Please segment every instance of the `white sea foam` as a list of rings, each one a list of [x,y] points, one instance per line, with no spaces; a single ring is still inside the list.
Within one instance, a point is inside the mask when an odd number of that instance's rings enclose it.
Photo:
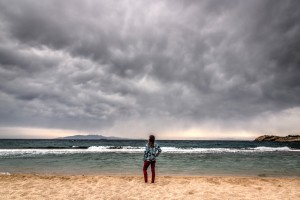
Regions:
[[[142,152],[144,151],[144,147],[140,147],[124,146],[92,146],[88,148],[87,151],[92,152],[126,152],[131,153],[138,152]]]
[[[262,146],[254,148],[253,149],[253,150],[266,152],[267,151],[294,151],[288,147],[277,147],[273,148],[275,147],[269,147]]]
[[[77,149],[61,149],[63,150],[57,149],[0,149],[0,156],[18,155],[38,155],[55,154],[68,154],[79,153],[83,153],[83,150]]]
[[[0,172],[0,175],[9,175],[7,176],[12,175],[8,172]]]
[[[186,148],[166,147],[162,147],[163,152],[172,153],[228,153],[247,152],[265,152],[284,151],[300,151],[300,150],[295,150],[288,147],[268,147],[260,146],[262,147],[250,148],[246,148],[242,149],[238,148]]]
[[[103,153],[107,152],[124,153],[143,153],[144,147],[120,146],[92,146],[87,149],[72,149],[0,149],[0,157],[13,156],[21,156],[40,155],[53,154],[57,155],[64,154],[70,154],[93,153]],[[263,152],[273,152],[278,151],[285,152],[296,151],[300,152],[299,148],[297,150],[287,147],[269,147],[262,146],[254,148],[246,148],[242,149],[234,148],[188,148],[166,147],[161,147],[163,153],[237,153],[242,152],[240,153]]]

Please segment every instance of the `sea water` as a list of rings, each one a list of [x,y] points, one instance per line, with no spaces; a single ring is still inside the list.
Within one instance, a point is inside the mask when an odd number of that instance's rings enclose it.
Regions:
[[[140,140],[0,140],[0,173],[6,173],[10,174],[21,173],[54,174],[87,175],[142,175],[143,153],[146,141]],[[158,175],[226,175],[249,176],[296,177],[300,177],[300,143],[255,142],[251,141],[206,141],[184,140],[162,140],[157,142],[160,146],[162,150],[162,154],[157,158],[156,169]]]

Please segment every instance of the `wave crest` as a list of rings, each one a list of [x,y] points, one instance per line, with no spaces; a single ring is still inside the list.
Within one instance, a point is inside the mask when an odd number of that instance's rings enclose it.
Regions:
[[[59,155],[60,154],[69,154],[92,153],[105,153],[109,152],[116,153],[143,153],[144,147],[120,146],[92,146],[85,149],[74,149],[74,147],[71,149],[0,149],[0,157],[15,156],[23,156],[38,155],[55,154]],[[274,152],[278,151],[282,152],[287,151],[285,152],[294,151],[300,151],[299,149],[292,149],[288,147],[270,147],[260,146],[253,148],[189,148],[167,147],[161,147],[163,153],[199,153],[197,154],[206,153],[245,153],[268,152]]]

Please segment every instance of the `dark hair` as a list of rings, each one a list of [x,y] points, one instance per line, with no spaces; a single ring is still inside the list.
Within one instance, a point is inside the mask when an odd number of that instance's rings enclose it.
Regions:
[[[154,148],[155,136],[154,135],[150,135],[149,137],[148,144],[149,147]]]

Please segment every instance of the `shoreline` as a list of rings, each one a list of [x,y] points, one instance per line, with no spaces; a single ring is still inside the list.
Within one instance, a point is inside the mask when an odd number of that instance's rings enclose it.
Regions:
[[[112,178],[139,178],[143,179],[143,175],[136,175],[126,174],[122,175],[118,174],[79,174],[75,175],[61,174],[54,174],[48,173],[50,174],[42,173],[15,173],[3,172],[6,173],[10,173],[8,174],[4,174],[0,171],[0,178],[12,176],[15,177],[59,177],[57,178],[66,177],[73,178],[84,177],[88,177],[107,178],[105,177]],[[257,176],[237,175],[157,175],[156,173],[156,179],[163,178],[161,179],[170,178],[178,179],[185,178],[215,178],[231,178],[244,179],[242,178],[249,179],[299,179],[300,182],[300,177],[274,177],[270,176],[264,177]],[[151,180],[151,171],[148,170],[148,175]]]
[[[156,177],[163,177],[184,178],[206,178],[215,177],[224,178],[228,177],[243,178],[272,178],[277,179],[275,178],[282,179],[300,179],[300,176],[286,176],[282,175],[278,176],[274,176],[263,174],[254,175],[238,174],[200,174],[202,175],[196,174],[195,175],[189,174],[158,174],[156,171]],[[65,176],[68,177],[85,176],[106,177],[143,177],[142,173],[138,174],[130,173],[126,174],[114,173],[102,173],[82,174],[74,174],[54,173],[42,173],[34,172],[24,173],[22,172],[18,173],[4,172],[0,172],[0,177],[3,176],[28,176],[56,176],[61,177]],[[151,176],[151,172],[152,171],[148,170],[148,176]]]
[[[18,174],[12,174],[10,175],[0,175],[0,195],[5,199],[99,199],[142,199],[146,196],[150,196],[161,199],[247,199],[298,199],[300,196],[300,178],[258,177],[222,176],[157,176],[155,184],[144,184],[142,175],[62,175]]]
[[[141,169],[141,173],[137,174],[138,173],[122,173],[116,172],[118,173],[109,172],[87,173],[79,174],[81,173],[75,174],[76,173],[49,172],[48,173],[44,172],[18,172],[0,171],[0,176],[22,175],[26,175],[45,176],[85,176],[114,177],[143,177],[143,174]],[[222,178],[226,177],[247,178],[277,178],[282,179],[280,178],[286,179],[284,178],[300,179],[300,176],[294,175],[296,176],[275,175],[270,175],[263,173],[254,175],[248,174],[217,174],[219,173],[213,174],[194,174],[196,175],[190,174],[172,174],[158,173],[156,170],[156,177],[186,177],[193,178],[218,177]],[[148,175],[151,175],[151,172],[148,168]]]

